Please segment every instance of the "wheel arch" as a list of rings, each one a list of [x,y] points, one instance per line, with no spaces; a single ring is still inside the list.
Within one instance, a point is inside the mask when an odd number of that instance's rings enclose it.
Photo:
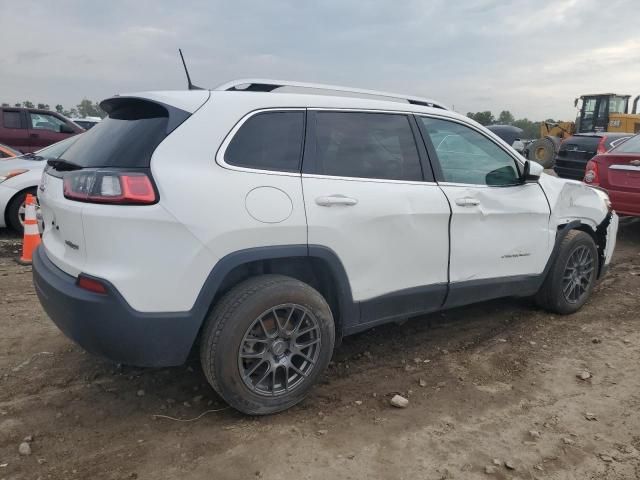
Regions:
[[[19,190],[16,190],[15,194],[12,196],[6,204],[3,214],[3,218],[5,222],[5,226],[11,228],[11,223],[9,217],[9,208],[16,199],[20,195],[31,190],[35,190],[37,193],[37,185],[33,186],[26,186]]]
[[[282,246],[256,247],[231,253],[224,257],[216,264],[206,280],[193,308],[198,314],[201,329],[207,314],[220,298],[234,286],[251,277],[264,274],[279,274],[288,276],[307,283],[320,292],[330,306],[334,319],[336,331],[336,345],[341,340],[343,331],[346,325],[359,319],[359,309],[353,299],[347,275],[343,265],[335,252],[327,247],[315,245],[284,245]]]
[[[557,255],[557,249],[566,235],[572,230],[576,230],[581,231],[587,234],[593,239],[598,251],[598,267],[597,278],[600,278],[604,269],[605,256],[607,228],[611,220],[611,213],[605,217],[605,218],[595,229],[589,224],[578,220],[574,220],[566,224],[558,226],[554,248],[552,255],[554,260]]]

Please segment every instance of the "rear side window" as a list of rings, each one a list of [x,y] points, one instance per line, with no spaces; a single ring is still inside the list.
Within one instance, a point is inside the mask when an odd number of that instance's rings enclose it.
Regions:
[[[240,128],[232,139],[225,152],[224,159],[227,164],[247,168],[288,172],[299,172],[301,160],[304,128],[304,111],[273,111],[259,113],[249,118]]]
[[[22,128],[21,124],[20,111],[3,111],[3,127],[8,128],[17,129]]]
[[[166,108],[158,104],[141,100],[131,100],[118,103],[108,116],[92,129],[84,133],[64,152],[63,159],[86,168],[111,167],[149,168],[151,157],[155,149],[166,136],[169,119],[169,114]]]
[[[409,120],[405,115],[380,113],[338,112],[316,112],[316,167],[320,174],[336,176],[396,180],[421,181],[423,177],[418,153]]]

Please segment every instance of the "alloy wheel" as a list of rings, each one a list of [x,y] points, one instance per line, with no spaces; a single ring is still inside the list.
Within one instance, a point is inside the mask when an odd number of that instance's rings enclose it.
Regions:
[[[595,259],[594,259],[592,250],[581,244],[571,254],[566,265],[562,280],[562,288],[563,294],[567,302],[575,304],[580,302],[587,293],[594,276]]]
[[[242,340],[238,354],[238,366],[245,385],[254,393],[265,396],[278,396],[290,393],[304,382],[317,363],[321,348],[321,335],[318,319],[306,307],[296,304],[283,304],[272,308],[262,313],[248,328]]]

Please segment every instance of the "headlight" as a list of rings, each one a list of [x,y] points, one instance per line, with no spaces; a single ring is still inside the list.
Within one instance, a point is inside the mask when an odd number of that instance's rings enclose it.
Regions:
[[[30,171],[27,169],[16,169],[6,172],[0,173],[0,183],[1,183],[11,178],[21,174]]]

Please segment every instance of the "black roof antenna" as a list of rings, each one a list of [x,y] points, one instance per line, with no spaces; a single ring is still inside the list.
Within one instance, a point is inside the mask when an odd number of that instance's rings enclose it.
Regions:
[[[184,58],[183,54],[181,49],[179,49],[179,52],[183,65],[186,75],[188,83],[188,89],[191,90],[203,90],[203,88],[194,85],[191,81],[190,77]]]

